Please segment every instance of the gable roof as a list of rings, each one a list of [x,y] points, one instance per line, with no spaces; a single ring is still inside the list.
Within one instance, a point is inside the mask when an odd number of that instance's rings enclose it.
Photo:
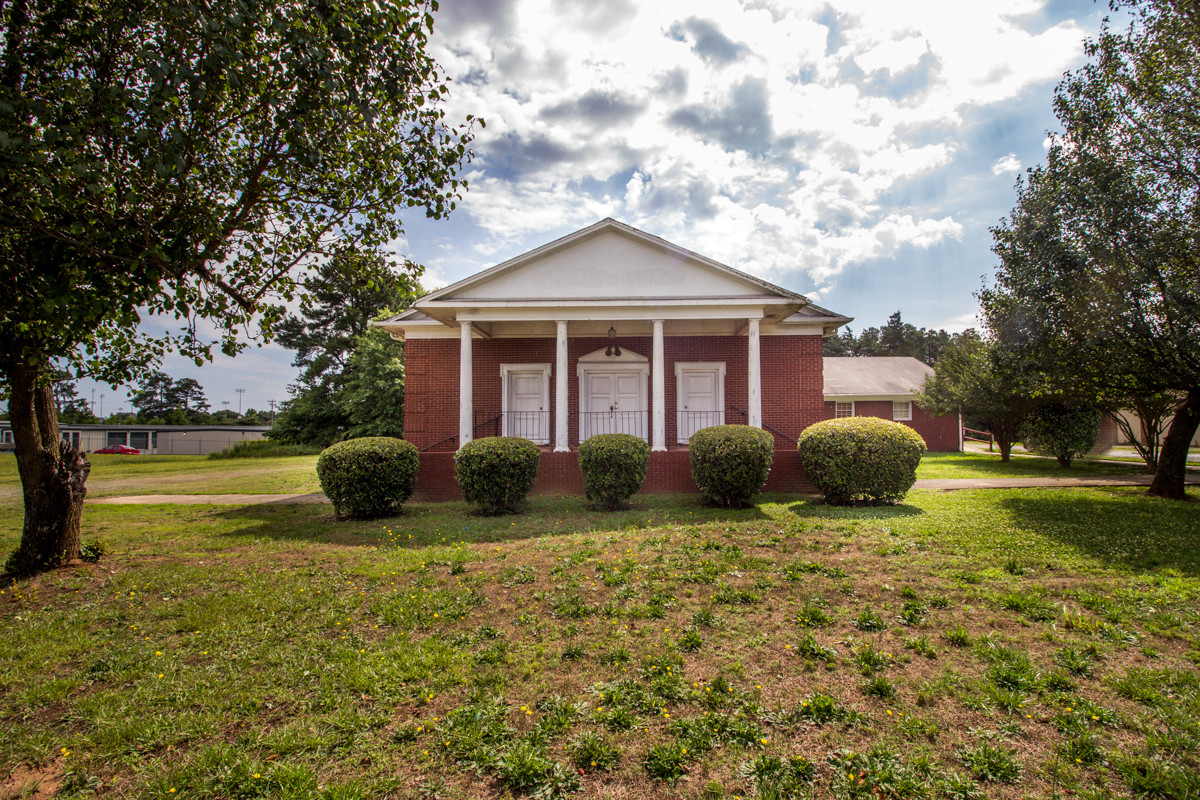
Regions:
[[[934,373],[933,368],[918,359],[910,357],[827,357],[823,359],[824,391],[825,398],[909,398],[918,391],[926,378]]]
[[[414,305],[422,307],[453,300],[461,302],[507,300],[553,301],[642,299],[647,300],[680,300],[758,298],[784,299],[804,305],[810,302],[804,297],[610,218],[606,219],[499,264],[420,298]],[[526,286],[514,279],[517,272],[539,272],[536,265],[547,264],[551,269],[563,266],[561,255],[569,249],[587,259],[607,262],[588,264],[593,268],[571,276],[571,282],[548,287],[535,285],[526,277]],[[608,251],[622,239],[634,245],[616,254],[583,251],[586,244],[605,238]],[[661,256],[652,263],[645,257],[629,264],[624,259],[638,256],[638,250]],[[687,278],[708,277],[699,287],[682,280]],[[635,277],[637,282],[622,281],[621,277]],[[639,286],[653,291],[637,291]]]

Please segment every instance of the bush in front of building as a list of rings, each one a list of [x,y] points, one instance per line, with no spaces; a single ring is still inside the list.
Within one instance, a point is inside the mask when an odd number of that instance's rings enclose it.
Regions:
[[[806,476],[822,494],[826,502],[833,505],[876,504],[893,504],[900,501],[915,482],[917,467],[926,449],[925,440],[911,428],[895,422],[873,417],[852,417],[828,420],[814,424],[803,431],[798,440],[798,448]]]
[[[1090,407],[1074,407],[1056,403],[1042,406],[1034,411],[1025,422],[1022,434],[1026,448],[1035,453],[1055,457],[1062,467],[1069,468],[1074,459],[1089,452],[1095,445],[1102,417],[1101,411]]]
[[[580,444],[578,458],[587,499],[609,510],[621,508],[640,489],[646,477],[650,447],[643,439],[629,434],[613,433],[593,435]]]
[[[692,476],[706,501],[720,506],[737,507],[748,505],[751,499],[765,484],[773,458],[774,438],[770,433],[758,428],[742,425],[722,425],[702,429],[691,436],[689,443]]]
[[[317,460],[316,469],[322,489],[333,505],[337,516],[368,519],[392,515],[412,495],[419,466],[418,450],[411,443],[393,437],[366,437],[336,443],[325,449]]]
[[[516,437],[488,437],[470,441],[454,455],[455,474],[465,500],[485,514],[499,514],[515,512],[534,485],[540,464],[540,451],[537,445],[527,439]]]

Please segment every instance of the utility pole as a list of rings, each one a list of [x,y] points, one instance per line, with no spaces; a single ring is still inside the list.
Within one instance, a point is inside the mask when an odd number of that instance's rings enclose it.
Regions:
[[[275,411],[276,401],[273,399],[269,400],[270,414],[270,421],[273,425]]]
[[[242,414],[242,402],[244,394],[247,390],[244,388],[236,388],[234,392],[237,392],[239,396],[239,411],[238,409],[239,418]]]
[[[104,394],[100,392],[99,399],[99,405],[100,411],[99,416],[102,421],[103,419],[103,404]]]

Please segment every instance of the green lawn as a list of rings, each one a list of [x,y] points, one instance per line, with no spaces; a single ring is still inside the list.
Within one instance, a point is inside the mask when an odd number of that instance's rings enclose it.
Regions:
[[[629,511],[591,512],[576,498],[535,497],[522,516],[474,517],[460,504],[413,504],[399,518],[338,523],[327,506],[89,506],[84,535],[108,545],[103,560],[0,588],[0,798],[40,780],[64,797],[193,797],[466,798],[517,795],[600,797],[1196,797],[1200,753],[1200,503],[1169,503],[1129,489],[913,492],[896,508],[838,509],[784,495],[738,511],[708,509],[689,497],[638,497]],[[216,484],[289,473],[299,459],[249,465],[221,461],[207,476]],[[147,461],[98,464],[98,479],[148,486]],[[10,551],[19,537],[20,510],[11,500],[0,506],[0,551]]]
[[[1001,461],[999,454],[992,454],[973,452],[956,453],[926,453],[918,469],[917,479],[995,478],[1006,477],[1059,477],[1145,474],[1144,466],[1140,463],[1109,463],[1090,459],[1073,462],[1070,468],[1062,468],[1055,459],[1015,454],[1008,462]]]

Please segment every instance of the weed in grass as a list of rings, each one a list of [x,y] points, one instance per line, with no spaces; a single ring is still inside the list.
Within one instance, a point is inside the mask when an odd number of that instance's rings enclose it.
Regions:
[[[881,631],[886,629],[887,625],[882,616],[871,607],[866,607],[857,616],[855,624],[858,629],[864,632],[868,632]]]
[[[665,782],[673,786],[686,771],[686,764],[691,760],[683,745],[677,742],[666,742],[650,747],[643,760],[643,767],[648,776],[652,779]]]
[[[798,654],[805,658],[830,662],[836,661],[838,652],[832,647],[824,646],[818,643],[811,632],[806,632],[798,641],[795,649]]]
[[[840,704],[836,699],[829,695],[820,692],[816,692],[811,694],[797,705],[791,715],[797,720],[819,725],[834,722],[850,721],[855,717],[854,713]]]
[[[1096,736],[1089,731],[1080,731],[1055,745],[1055,752],[1069,763],[1076,763],[1089,766],[1098,762],[1103,759],[1103,752]]]
[[[903,605],[899,618],[902,623],[909,626],[913,626],[918,625],[924,621],[928,614],[928,608],[923,604],[915,600],[908,600]]]
[[[897,693],[894,686],[885,676],[875,676],[862,685],[862,690],[865,695],[878,698],[886,701],[895,700]]]
[[[952,646],[960,648],[970,647],[973,641],[971,636],[963,626],[959,625],[943,633],[943,639]]]
[[[716,628],[723,627],[724,621],[711,610],[703,609],[695,612],[692,617],[692,624],[697,627]]]
[[[983,742],[976,746],[963,748],[958,753],[959,758],[974,777],[978,780],[986,782],[1013,783],[1020,778],[1022,771],[1021,764],[1016,760],[1015,752],[1001,746]]]
[[[853,661],[860,666],[862,674],[869,676],[878,670],[892,665],[894,660],[890,653],[882,651],[876,649],[873,644],[868,642],[863,644],[853,652]]]
[[[1070,645],[1065,645],[1055,653],[1054,660],[1071,674],[1083,677],[1088,677],[1092,674],[1094,667],[1094,658],[1087,652]]]
[[[829,761],[833,768],[832,793],[837,799],[886,797],[899,798],[921,798],[930,796],[936,785],[935,777],[926,769],[917,768],[907,762],[898,754],[883,746],[876,746],[866,753],[860,753],[849,750],[838,750],[830,756]]]
[[[504,586],[511,588],[520,585],[532,583],[535,581],[535,575],[532,568],[526,565],[506,566],[501,572],[501,580]]]
[[[1020,560],[1015,557],[1010,557],[1003,566],[1004,571],[1014,576],[1024,576],[1028,571],[1026,567]]]
[[[684,652],[697,652],[703,645],[703,640],[698,630],[694,628],[688,628],[683,631],[676,644],[679,649]]]
[[[564,646],[561,655],[562,661],[576,661],[585,658],[586,654],[586,648],[583,644],[577,643],[569,643]]]
[[[747,589],[738,589],[734,587],[726,586],[722,586],[711,598],[717,603],[727,605],[754,605],[759,603],[761,598],[757,593]]]
[[[751,784],[759,798],[776,798],[780,800],[799,797],[807,794],[816,776],[816,767],[812,762],[801,756],[786,758],[773,755],[763,754],[749,761],[741,763],[738,768],[738,776]]]
[[[1186,800],[1200,796],[1200,771],[1195,770],[1195,764],[1182,763],[1174,758],[1161,759],[1140,754],[1129,756],[1119,756],[1111,760],[1111,767],[1123,780],[1135,797],[1168,798],[1178,798]]]
[[[931,742],[935,741],[940,733],[940,727],[934,722],[910,715],[899,720],[896,725],[896,729],[899,734],[910,739],[925,739]]]
[[[1056,615],[1055,608],[1038,595],[1021,593],[1012,593],[1003,596],[1000,600],[1001,607],[1021,614],[1032,621],[1048,621],[1054,619]]]
[[[550,800],[567,797],[579,790],[580,782],[577,774],[566,770],[558,763],[550,759],[535,745],[527,741],[517,741],[496,763],[494,768],[495,776],[500,784],[516,793],[526,793]]]
[[[606,651],[600,655],[598,660],[601,664],[615,666],[621,666],[628,663],[631,659],[631,655],[628,649],[621,646],[617,646]]]
[[[822,606],[814,601],[810,600],[803,605],[797,614],[796,623],[803,628],[815,628],[826,627],[832,623],[832,618]]]
[[[593,719],[611,732],[624,732],[632,730],[638,727],[639,721],[634,711],[628,707],[620,706],[600,706],[593,714]]]
[[[493,643],[487,647],[474,654],[473,659],[474,663],[478,665],[498,665],[504,663],[510,646],[508,640],[500,640]]]
[[[937,658],[937,651],[930,641],[928,636],[910,636],[904,638],[903,643],[904,647],[917,653],[928,659],[933,660]]]
[[[610,771],[619,764],[622,754],[621,748],[599,733],[585,730],[571,738],[567,744],[567,753],[572,763],[583,772]]]
[[[970,776],[957,773],[952,773],[944,778],[940,787],[942,795],[950,800],[984,800],[985,796],[976,783]]]
[[[951,602],[949,598],[944,595],[937,594],[930,596],[929,603],[932,608],[945,610],[951,607]]]

